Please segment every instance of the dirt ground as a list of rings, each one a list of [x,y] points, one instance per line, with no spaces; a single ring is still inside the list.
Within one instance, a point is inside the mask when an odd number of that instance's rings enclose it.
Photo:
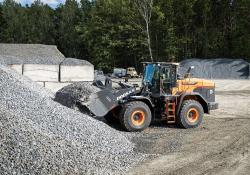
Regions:
[[[137,151],[152,155],[150,159],[139,165],[132,170],[130,174],[155,174],[159,175],[172,174],[250,174],[250,80],[215,80],[216,84],[216,100],[219,104],[219,109],[215,111],[212,111],[210,115],[205,115],[202,124],[199,128],[186,130],[162,123],[156,123],[146,130],[140,133],[133,134],[133,141],[136,145]]]

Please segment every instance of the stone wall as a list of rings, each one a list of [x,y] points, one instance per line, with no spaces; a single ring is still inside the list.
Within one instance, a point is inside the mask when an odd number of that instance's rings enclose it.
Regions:
[[[10,64],[9,66],[15,70],[19,73],[27,77],[36,82],[42,86],[49,89],[54,92],[58,91],[59,89],[72,83],[78,81],[93,81],[94,79],[94,66],[88,62],[83,60],[79,60],[70,58],[69,60],[71,61],[75,61],[74,64],[70,64],[67,58],[59,64]]]
[[[34,44],[12,44],[0,43],[0,64],[9,66],[15,70],[19,73],[27,77],[41,85],[55,92],[61,88],[73,82],[78,81],[93,81],[94,77],[94,66],[87,61],[73,58],[67,58],[58,50],[56,46],[52,45]]]

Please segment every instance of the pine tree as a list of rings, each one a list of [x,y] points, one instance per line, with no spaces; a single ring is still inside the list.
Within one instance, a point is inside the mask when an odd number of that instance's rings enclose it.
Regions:
[[[80,11],[78,2],[75,0],[65,0],[65,5],[61,5],[57,10],[57,44],[60,50],[62,50],[65,55],[69,57],[79,57],[80,54],[81,56],[80,49],[80,39],[79,35],[77,31],[77,25],[79,24],[80,20]]]
[[[48,5],[44,5],[40,0],[37,0],[32,3],[30,8],[28,8],[28,43],[36,43],[51,44],[55,44],[55,31],[54,16],[55,16],[54,12]]]
[[[2,28],[1,34],[2,42],[5,42],[10,43],[8,42],[17,43],[23,43],[27,42],[26,37],[26,24],[25,20],[27,19],[26,11],[27,9],[23,7],[19,4],[17,3],[13,0],[6,0],[3,2],[2,9],[2,22],[3,20],[2,26],[3,30]]]

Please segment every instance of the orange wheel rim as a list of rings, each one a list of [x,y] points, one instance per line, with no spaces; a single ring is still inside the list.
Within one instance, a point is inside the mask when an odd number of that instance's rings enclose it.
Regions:
[[[199,117],[199,113],[197,109],[196,108],[193,108],[189,109],[189,110],[187,114],[187,118],[189,122],[193,123],[197,121]]]
[[[144,123],[145,119],[145,113],[142,111],[134,111],[131,116],[131,120],[133,124],[133,125],[138,126],[142,125]]]

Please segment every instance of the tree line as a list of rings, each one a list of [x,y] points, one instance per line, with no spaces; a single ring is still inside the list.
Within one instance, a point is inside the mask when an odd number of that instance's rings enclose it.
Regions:
[[[133,66],[138,67],[141,61],[180,61],[187,58],[215,58],[219,57],[236,58],[250,58],[250,0],[91,0],[82,0],[78,2],[75,0],[66,0],[65,4],[61,4],[54,9],[43,3],[39,0],[34,1],[31,5],[23,6],[13,0],[4,0],[0,5],[0,42],[5,43],[35,43],[57,45],[59,49],[65,56],[88,60],[98,68],[108,72],[114,67],[122,67]]]

